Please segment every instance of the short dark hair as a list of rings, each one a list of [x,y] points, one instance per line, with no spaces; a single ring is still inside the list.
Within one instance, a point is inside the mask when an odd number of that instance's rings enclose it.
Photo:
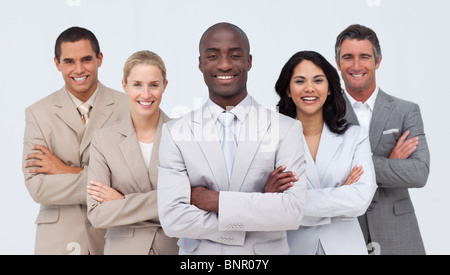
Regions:
[[[343,91],[341,87],[340,80],[337,70],[319,53],[312,51],[301,51],[293,55],[284,66],[276,83],[275,89],[280,98],[278,105],[279,112],[290,117],[295,118],[296,116],[296,106],[291,97],[288,96],[288,92],[290,88],[290,84],[294,70],[298,64],[305,60],[309,60],[322,69],[328,81],[330,93],[323,107],[323,113],[324,121],[333,133],[342,134],[348,129],[348,124],[345,118],[346,110],[346,103],[343,95]]]
[[[380,60],[382,56],[380,44],[377,36],[375,32],[371,29],[362,25],[355,24],[348,27],[337,36],[335,47],[335,57],[339,65],[340,59],[340,54],[341,46],[344,40],[349,39],[356,39],[360,41],[368,39],[372,44],[375,60],[378,61]]]
[[[61,52],[61,44],[64,42],[71,42],[73,43],[82,40],[86,40],[90,41],[92,48],[98,58],[100,54],[100,48],[99,43],[95,35],[90,31],[84,28],[78,27],[71,27],[60,34],[57,39],[55,45],[55,58],[60,62]]]

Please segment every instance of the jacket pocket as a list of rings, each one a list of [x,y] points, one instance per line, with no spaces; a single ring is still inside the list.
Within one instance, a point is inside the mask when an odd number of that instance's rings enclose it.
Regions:
[[[413,213],[415,211],[411,200],[408,198],[395,202],[394,205],[394,212],[397,216],[409,213]]]
[[[48,208],[44,209],[41,209],[35,222],[35,224],[46,224],[55,223],[59,220],[59,216],[60,210],[59,208]]]
[[[281,238],[270,240],[266,242],[262,242],[254,244],[253,248],[256,255],[272,255],[275,253],[281,255],[287,255],[289,252],[289,248],[286,237],[282,237],[284,238]]]
[[[134,228],[130,228],[129,226],[116,226],[118,227],[114,227],[107,229],[107,231],[105,235],[105,238],[132,238],[134,235]]]
[[[200,245],[201,241],[197,239],[180,238],[177,243],[178,246],[186,251],[191,253]]]

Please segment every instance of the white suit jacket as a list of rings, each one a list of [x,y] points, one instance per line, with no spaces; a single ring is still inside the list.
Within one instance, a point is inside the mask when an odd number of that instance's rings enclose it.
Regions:
[[[332,133],[325,123],[315,163],[308,149],[306,151],[308,188],[307,195],[307,205],[301,227],[295,231],[288,231],[288,239],[292,254],[315,254],[318,248],[319,240],[326,254],[367,254],[366,245],[357,217],[364,214],[370,204],[377,187],[368,133],[359,126],[352,126],[342,135]],[[362,165],[364,172],[359,181],[349,186],[343,186],[350,172],[355,165]]]
[[[287,254],[289,250],[285,230],[298,228],[304,211],[306,192],[306,183],[304,149],[301,123],[285,116],[262,107],[252,99],[252,105],[246,121],[241,130],[232,176],[229,180],[220,142],[207,104],[179,119],[166,123],[163,127],[160,149],[160,158],[158,184],[158,207],[161,225],[168,236],[181,238],[178,243],[180,247],[180,254]],[[261,193],[271,172],[280,165],[287,165],[287,170],[294,171],[300,177],[294,186],[282,193]],[[203,186],[219,192],[219,215],[199,209],[190,203],[191,187]]]

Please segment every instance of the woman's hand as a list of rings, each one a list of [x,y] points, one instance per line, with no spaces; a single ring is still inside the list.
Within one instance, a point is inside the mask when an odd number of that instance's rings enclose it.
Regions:
[[[360,177],[364,172],[362,168],[362,166],[355,166],[350,173],[347,179],[343,185],[350,185],[359,181]]]
[[[99,182],[93,181],[91,181],[89,186],[87,188],[88,195],[89,193],[93,199],[101,203],[108,201],[124,199],[124,196],[117,191],[113,188],[109,186]]]

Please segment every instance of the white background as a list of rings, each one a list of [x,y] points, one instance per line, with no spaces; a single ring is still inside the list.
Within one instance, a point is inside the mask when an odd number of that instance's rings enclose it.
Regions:
[[[207,99],[207,90],[198,67],[198,42],[202,33],[213,24],[224,21],[239,25],[249,36],[253,57],[253,69],[249,72],[249,92],[263,105],[274,106],[278,99],[273,88],[282,66],[296,52],[302,50],[314,50],[321,53],[334,65],[334,45],[336,36],[350,24],[359,23],[375,29],[379,37],[384,58],[377,73],[377,81],[380,87],[392,95],[418,103],[421,108],[431,155],[431,173],[426,187],[411,192],[423,237],[428,254],[448,254],[450,242],[447,237],[450,227],[449,207],[446,201],[450,192],[449,177],[450,129],[447,116],[450,98],[449,78],[450,48],[449,14],[450,2],[443,0],[236,0],[221,1],[201,0],[13,0],[1,0],[0,5],[0,61],[0,116],[2,153],[0,159],[1,196],[0,205],[0,254],[33,254],[35,233],[35,220],[39,207],[30,197],[24,183],[21,166],[25,108],[63,86],[63,81],[53,62],[53,51],[56,38],[64,30],[74,25],[88,28],[96,34],[105,59],[99,71],[99,78],[106,85],[121,91],[122,67],[127,57],[137,50],[148,49],[159,54],[164,60],[168,69],[169,86],[165,93],[161,107],[169,115],[174,117],[200,106]]]

